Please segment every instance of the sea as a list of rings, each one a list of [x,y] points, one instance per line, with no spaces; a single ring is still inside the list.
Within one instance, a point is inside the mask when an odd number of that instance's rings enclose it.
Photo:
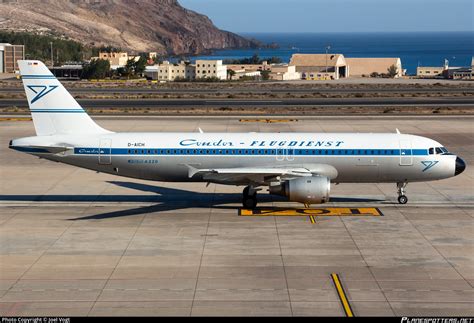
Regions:
[[[401,57],[402,67],[407,70],[407,74],[415,75],[417,66],[443,66],[445,60],[449,61],[449,66],[464,67],[471,66],[471,60],[474,55],[474,31],[468,32],[402,32],[395,33],[377,32],[355,33],[248,33],[240,35],[249,38],[254,38],[266,44],[276,43],[280,47],[276,48],[248,49],[216,50],[209,54],[190,58],[193,59],[241,59],[257,54],[262,58],[273,57],[278,57],[284,62],[289,62],[291,55],[295,53],[324,53],[329,45],[328,53],[340,53],[347,57]]]

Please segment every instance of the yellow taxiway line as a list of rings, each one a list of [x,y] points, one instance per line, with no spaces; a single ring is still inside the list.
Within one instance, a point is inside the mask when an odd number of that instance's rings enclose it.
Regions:
[[[344,309],[345,313],[347,317],[352,317],[354,316],[349,302],[347,298],[343,287],[340,281],[338,274],[332,272],[331,277],[332,279],[338,294],[339,298]]]
[[[252,122],[271,123],[281,123],[292,122],[296,122],[299,120],[295,119],[239,119],[239,122]]]

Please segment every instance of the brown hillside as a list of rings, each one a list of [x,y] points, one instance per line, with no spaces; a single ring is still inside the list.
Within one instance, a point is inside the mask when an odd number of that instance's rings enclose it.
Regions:
[[[184,8],[175,0],[74,0],[70,1],[52,0],[0,0],[0,29],[49,33],[68,37],[82,43],[98,46],[103,45],[108,45],[134,51],[157,51],[161,53],[184,54],[197,54],[209,49],[237,48],[258,46],[258,44],[235,34],[217,29],[209,18],[205,16]]]

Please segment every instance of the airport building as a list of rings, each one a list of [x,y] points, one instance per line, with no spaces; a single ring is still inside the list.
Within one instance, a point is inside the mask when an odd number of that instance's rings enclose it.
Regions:
[[[21,60],[25,59],[25,54],[24,45],[14,45],[7,43],[0,43],[0,73],[16,73],[19,69],[17,64],[17,60]]]
[[[110,68],[113,70],[127,66],[126,65],[128,60],[133,59],[131,60],[138,61],[140,58],[140,56],[134,56],[130,55],[129,56],[127,52],[101,52],[100,51],[99,56],[91,59],[97,59],[108,60],[110,64]]]
[[[439,67],[417,67],[417,77],[424,78],[444,78],[446,74],[448,68],[446,68],[441,66]]]
[[[457,80],[473,80],[474,78],[474,57],[472,57],[471,61],[471,65],[470,67],[466,67],[454,69],[453,70],[449,69],[448,70],[448,78],[451,78]]]
[[[221,80],[227,80],[227,66],[223,64],[222,60],[196,60],[195,66],[196,72],[196,78],[206,78],[215,77]]]
[[[285,64],[276,64],[271,66],[269,77],[270,80],[280,81],[297,80],[301,79],[301,73],[297,72],[296,71],[296,66],[289,65]]]
[[[228,70],[241,71],[241,70],[250,71],[261,71],[270,70],[272,65],[268,64],[268,61],[264,61],[260,64],[226,64]]]
[[[307,80],[326,80],[343,78],[347,78],[349,75],[349,70],[345,59],[342,54],[293,54],[289,65],[295,66],[297,72],[301,73],[301,78]]]
[[[416,76],[420,78],[446,78],[448,75],[449,64],[448,60],[445,60],[443,66],[436,67],[430,66],[426,67],[418,66]]]
[[[165,61],[161,64],[152,66],[147,66],[145,70],[145,74],[147,78],[154,80],[163,81],[174,81],[177,79],[181,79],[194,80],[196,77],[196,70],[195,66],[190,64],[186,62],[181,61],[180,63],[175,64]]]
[[[98,58],[104,60],[108,60],[110,64],[111,67],[114,66],[122,67],[125,66],[129,58],[128,53],[124,52],[100,52]]]
[[[401,59],[397,57],[398,58],[372,58],[366,57],[362,58],[345,58],[351,77],[368,77],[376,72],[378,75],[383,74],[388,74],[388,70],[393,64],[397,69],[397,73],[396,78],[404,76],[404,72],[402,66]]]
[[[238,80],[244,78],[259,78],[261,75],[261,71],[248,71],[244,69],[240,70],[231,70],[235,72],[234,73],[233,75],[230,75],[230,79],[233,80]]]
[[[54,76],[55,76],[59,79],[70,80],[78,80],[80,79],[82,74],[83,68],[82,64],[64,64],[66,65],[51,67],[50,70]]]

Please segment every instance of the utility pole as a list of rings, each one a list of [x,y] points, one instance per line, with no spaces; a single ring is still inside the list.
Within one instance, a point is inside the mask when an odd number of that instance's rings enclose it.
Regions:
[[[51,52],[51,67],[55,66],[54,65],[54,61],[53,46],[53,42],[50,42],[51,50],[50,48]]]
[[[325,56],[326,60],[326,67],[325,72],[327,76],[328,70],[328,51],[330,48],[329,44],[328,47],[327,45],[325,49],[326,51],[326,58]]]

